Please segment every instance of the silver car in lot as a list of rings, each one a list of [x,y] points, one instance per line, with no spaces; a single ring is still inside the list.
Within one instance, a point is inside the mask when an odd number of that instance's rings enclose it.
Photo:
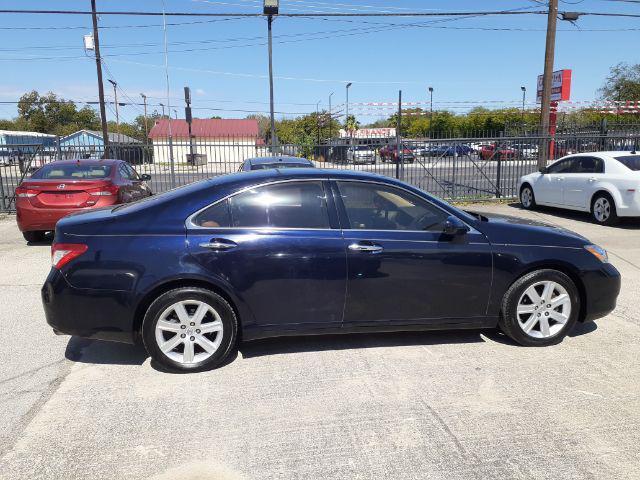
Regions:
[[[347,153],[347,162],[355,164],[375,164],[377,155],[376,151],[374,147],[369,145],[356,145],[348,148]]]

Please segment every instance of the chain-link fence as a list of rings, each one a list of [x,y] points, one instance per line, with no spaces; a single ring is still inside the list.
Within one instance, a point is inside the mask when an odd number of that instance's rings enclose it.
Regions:
[[[640,131],[595,132],[556,135],[553,139],[532,135],[510,136],[499,135],[474,138],[425,139],[392,137],[364,138],[338,138],[319,145],[280,145],[274,149],[253,138],[179,139],[132,143],[113,143],[109,145],[108,156],[128,161],[139,173],[152,175],[149,185],[156,194],[201,179],[238,171],[246,159],[259,156],[282,155],[303,156],[312,160],[316,167],[349,169],[376,173],[401,179],[440,197],[450,200],[466,200],[502,197],[516,197],[518,178],[537,170],[540,153],[548,146],[554,159],[572,153],[612,150],[631,150],[638,147]],[[102,158],[105,152],[101,143],[66,143],[57,138],[54,142],[0,145],[0,211],[15,210],[15,188],[34,171],[43,165],[56,160]]]

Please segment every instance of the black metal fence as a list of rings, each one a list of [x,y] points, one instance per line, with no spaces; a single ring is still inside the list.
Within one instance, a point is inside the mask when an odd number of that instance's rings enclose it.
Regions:
[[[245,160],[252,157],[274,155],[303,156],[312,160],[317,167],[349,169],[372,172],[401,179],[442,198],[455,201],[518,196],[517,186],[519,177],[537,170],[539,155],[547,146],[555,159],[571,153],[612,150],[631,150],[639,147],[640,131],[635,131],[589,132],[558,134],[552,139],[534,135],[508,136],[499,135],[474,138],[425,139],[388,137],[378,138],[342,138],[318,145],[311,144],[281,145],[273,149],[254,138],[196,139],[191,141],[178,139],[145,143],[109,144],[108,157],[129,161],[139,173],[151,174],[150,187],[157,193],[205,178],[238,171]],[[57,140],[48,144],[34,143],[0,145],[0,211],[13,211],[15,207],[15,188],[34,171],[47,163],[58,160],[100,158],[104,157],[104,147],[98,144],[62,144]]]

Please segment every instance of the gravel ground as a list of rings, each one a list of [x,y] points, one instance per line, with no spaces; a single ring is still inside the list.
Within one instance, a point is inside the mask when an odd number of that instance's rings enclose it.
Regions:
[[[79,479],[341,479],[400,478],[465,479],[469,478],[640,479],[640,311],[635,298],[640,289],[640,222],[628,222],[617,228],[592,225],[584,216],[548,210],[531,214],[505,204],[468,206],[479,211],[535,217],[573,229],[605,247],[624,278],[617,311],[602,320],[578,327],[561,345],[542,349],[520,348],[495,331],[439,332],[310,337],[268,340],[242,345],[235,359],[222,369],[198,374],[176,375],[154,371],[143,349],[132,346],[54,336],[45,323],[38,292],[49,267],[49,245],[26,246],[11,216],[0,220],[0,333],[3,339],[0,368],[0,479],[68,478]]]

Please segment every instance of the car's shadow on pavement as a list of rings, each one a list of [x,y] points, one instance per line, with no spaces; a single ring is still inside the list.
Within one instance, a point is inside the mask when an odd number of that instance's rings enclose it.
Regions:
[[[555,216],[560,218],[594,224],[589,213],[549,207],[538,206],[532,211]],[[609,227],[612,228],[628,229],[633,230],[640,229],[640,218],[632,217],[622,217],[617,225]],[[531,210],[524,209],[519,202],[513,202],[506,205],[515,210],[514,215],[516,215],[521,212],[531,212]]]
[[[408,346],[420,345],[424,346],[446,344],[475,343],[486,341],[481,336],[486,330],[456,330],[452,331],[425,331],[378,333],[362,333],[282,337],[246,342],[239,345],[239,351],[244,359],[269,355],[309,352],[346,350],[385,347]]]
[[[506,345],[522,348],[498,329],[437,331],[424,331],[381,333],[366,333],[281,337],[245,342],[234,348],[220,368],[234,362],[240,354],[244,360],[269,355],[328,351],[351,350],[386,347],[421,346],[452,344],[477,343],[492,341]],[[65,356],[68,360],[78,363],[100,365],[142,365],[149,356],[144,346],[71,337],[67,345]],[[598,328],[595,322],[577,323],[569,336],[574,337],[591,333]],[[153,369],[167,373],[183,373],[168,370],[153,360],[149,363]]]
[[[47,232],[43,240],[39,241],[31,242],[26,242],[27,246],[51,246],[53,242],[54,238],[54,236],[53,232]]]

